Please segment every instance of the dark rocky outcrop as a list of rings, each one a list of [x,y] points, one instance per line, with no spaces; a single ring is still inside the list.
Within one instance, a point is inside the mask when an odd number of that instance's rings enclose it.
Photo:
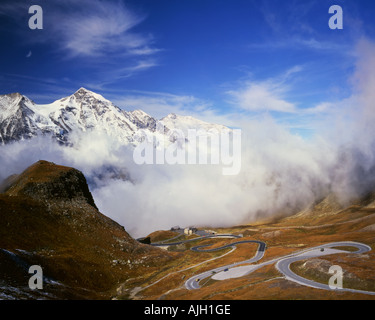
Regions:
[[[73,168],[58,165],[45,161],[38,161],[20,174],[8,178],[2,185],[3,191],[0,195],[0,252],[5,261],[0,268],[0,299],[14,298],[19,299],[107,299],[116,295],[116,287],[130,278],[138,277],[158,269],[161,263],[170,261],[171,254],[163,250],[143,244],[135,240],[126,232],[124,227],[98,211],[84,176],[81,172]],[[46,279],[52,280],[46,282],[43,291],[33,293],[28,288],[26,280],[31,276],[26,271],[30,265],[41,265]]]

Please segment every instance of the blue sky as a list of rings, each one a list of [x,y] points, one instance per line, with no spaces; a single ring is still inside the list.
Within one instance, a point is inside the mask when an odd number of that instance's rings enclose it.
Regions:
[[[348,98],[352,93],[352,79],[357,59],[356,46],[361,39],[375,39],[375,2],[368,0],[282,0],[132,0],[126,1],[74,0],[36,0],[32,2],[43,8],[43,30],[32,30],[28,27],[30,0],[3,0],[0,5],[0,94],[19,92],[39,103],[47,103],[71,94],[82,86],[101,94],[122,108],[130,110],[139,108],[159,118],[171,112],[193,115],[202,119],[234,126],[237,118],[252,118],[267,114],[297,130],[309,129],[309,119],[324,111],[330,103]],[[328,27],[329,7],[335,4],[340,5],[344,13],[344,30],[332,30]]]

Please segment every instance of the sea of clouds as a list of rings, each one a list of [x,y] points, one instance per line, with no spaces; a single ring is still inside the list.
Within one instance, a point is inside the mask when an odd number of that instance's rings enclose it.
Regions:
[[[364,40],[358,44],[358,60],[355,71],[351,78],[352,90],[350,96],[344,100],[329,104],[329,110],[320,118],[313,136],[307,139],[291,133],[289,129],[279,124],[269,115],[255,119],[247,119],[238,124],[242,131],[241,170],[239,174],[226,176],[222,174],[222,165],[136,165],[133,159],[133,148],[119,144],[118,140],[96,132],[79,135],[74,147],[64,147],[52,142],[50,137],[42,137],[0,146],[0,180],[12,174],[21,172],[28,166],[41,159],[77,168],[85,174],[97,205],[101,212],[123,225],[133,237],[144,236],[155,230],[168,229],[173,226],[207,226],[212,227],[236,225],[279,214],[290,214],[304,208],[333,191],[344,204],[375,189],[375,44]]]

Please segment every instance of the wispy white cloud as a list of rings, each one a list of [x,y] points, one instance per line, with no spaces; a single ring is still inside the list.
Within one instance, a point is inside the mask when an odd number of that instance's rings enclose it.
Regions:
[[[367,136],[373,136],[374,129],[375,113],[375,94],[373,89],[375,85],[375,78],[374,74],[375,66],[375,44],[367,39],[362,37],[358,42],[353,51],[356,55],[355,72],[347,78],[350,85],[347,93],[343,98],[338,98],[333,95],[309,107],[301,107],[297,108],[295,113],[286,115],[277,119],[284,123],[289,123],[296,127],[310,129],[320,134],[329,132],[330,136],[347,144],[360,145],[363,150],[373,148],[373,140]]]
[[[151,55],[164,51],[163,49],[157,48],[152,48],[146,45],[144,47],[131,49],[128,50],[129,54],[143,56]]]
[[[38,42],[45,42],[55,45],[57,50],[62,50],[70,57],[80,56],[89,57],[100,57],[104,55],[114,53],[126,56],[151,55],[160,51],[162,49],[154,47],[154,38],[151,33],[143,34],[132,30],[146,19],[146,14],[137,13],[127,7],[122,0],[79,0],[81,1],[68,0],[60,1],[52,0],[42,4],[44,13],[43,17],[44,23],[44,31],[38,34],[33,34],[33,37],[28,37],[24,40],[29,43]],[[0,9],[0,14],[6,15],[15,19],[24,21],[28,11],[26,9],[30,6],[25,3],[4,0]]]
[[[155,117],[160,118],[172,113],[184,115],[190,114],[189,115],[206,112],[208,110],[212,107],[212,103],[189,95],[178,95],[161,92],[131,91],[129,91],[131,92],[125,92],[114,94],[111,99],[115,104],[127,110],[141,109],[146,112]]]
[[[315,0],[295,1],[290,1],[283,3],[282,9],[278,4],[278,1],[270,0],[262,0],[257,2],[256,6],[260,12],[264,20],[266,26],[276,35],[284,35],[287,33],[296,32],[303,32],[309,34],[315,33],[314,29],[309,22],[307,18],[310,13],[319,5],[319,2]],[[283,10],[280,14],[280,9]]]
[[[95,89],[102,89],[119,81],[129,78],[146,71],[159,65],[159,54],[164,49],[157,47],[155,37],[147,30],[143,31],[140,26],[147,17],[146,14],[129,7],[124,0],[66,0],[62,1],[53,0],[42,3],[43,11],[44,28],[42,32],[35,32],[31,35],[27,27],[12,30],[21,41],[20,42],[30,50],[26,57],[31,58],[31,49],[33,50],[33,56],[40,56],[40,50],[34,49],[43,44],[43,49],[58,62],[67,63],[73,65],[77,63],[84,68],[87,68],[87,72],[81,73],[75,78],[75,82],[69,88],[85,86]],[[0,15],[6,15],[16,21],[17,25],[23,24],[28,17],[28,5],[23,2],[16,2],[9,0],[3,0],[0,10]],[[52,81],[57,84],[61,79],[57,78]],[[23,81],[30,80],[25,76]]]
[[[254,42],[249,44],[248,48],[254,50],[277,50],[281,49],[296,50],[309,50],[317,52],[334,52],[341,55],[351,54],[353,46],[353,41],[358,38],[359,23],[352,13],[352,9],[357,5],[346,3],[345,17],[346,25],[351,27],[345,30],[345,34],[340,35],[336,34],[335,41],[332,41],[332,37],[328,34],[322,31],[321,27],[325,25],[328,30],[328,11],[329,5],[325,10],[325,5],[316,0],[296,1],[293,0],[285,2],[280,6],[277,0],[260,0],[256,5],[264,22],[263,26],[265,37],[259,42]],[[327,13],[324,19],[323,13]]]
[[[136,12],[128,8],[122,0],[82,0],[78,1],[68,0],[60,1],[52,0],[43,4],[44,31],[30,37],[23,28],[20,34],[26,44],[30,45],[42,43],[47,44],[64,59],[79,58],[96,58],[96,68],[100,68],[104,64],[108,66],[113,61],[124,63],[130,68],[142,65],[142,69],[146,69],[146,64],[141,62],[163,50],[155,46],[155,37],[149,32],[133,31],[138,26],[146,19],[146,14]],[[4,0],[0,13],[24,22],[27,5],[23,3],[14,3],[8,0]]]
[[[251,50],[277,50],[281,49],[306,50],[306,49],[311,50],[318,52],[331,52],[340,53],[340,55],[353,55],[353,45],[342,41],[340,42],[334,42],[313,37],[302,37],[298,35],[286,36],[285,35],[276,39],[266,40],[262,42],[256,43],[250,43],[247,47]]]
[[[293,113],[297,112],[297,108],[296,104],[287,100],[286,95],[290,88],[288,81],[293,75],[302,71],[304,67],[300,66],[294,66],[286,71],[285,73],[277,77],[260,81],[255,81],[249,80],[243,81],[234,89],[229,90],[225,92],[230,98],[229,102],[237,108],[248,111],[253,111],[257,112],[262,111],[273,111],[287,113]]]
[[[232,98],[231,103],[232,103],[242,109],[250,111],[269,111],[288,112],[288,113],[297,111],[294,104],[287,101],[282,98],[282,94],[284,93],[284,89],[276,84],[265,82],[261,83],[249,82],[245,84],[244,88],[235,91],[233,90],[228,91],[227,94]]]
[[[134,32],[132,29],[139,24],[145,19],[144,15],[137,14],[128,9],[122,1],[115,1],[85,0],[83,1],[69,1],[69,7],[65,5],[64,10],[51,10],[50,14],[46,15],[47,23],[53,30],[52,34],[58,39],[57,44],[72,56],[78,56],[99,57],[107,54],[114,53],[122,55],[149,55],[158,52],[158,48],[153,48],[153,36]]]
[[[93,90],[106,91],[111,87],[111,85],[123,79],[129,78],[139,73],[160,65],[155,59],[149,57],[147,58],[143,58],[139,57],[139,59],[126,63],[126,66],[118,68],[103,68],[99,70],[96,79],[91,79],[85,83],[81,83],[84,87],[88,87]],[[97,80],[100,79],[100,81]]]
[[[137,72],[145,70],[159,65],[158,64],[154,59],[145,59],[143,60],[139,60],[133,65],[120,69],[119,69],[118,73],[118,77],[120,78],[124,77],[128,77],[132,75]],[[112,76],[113,78],[113,73]]]
[[[319,114],[328,112],[334,108],[335,104],[332,102],[322,102],[310,108],[303,109],[302,111],[303,113],[312,115],[313,114]]]

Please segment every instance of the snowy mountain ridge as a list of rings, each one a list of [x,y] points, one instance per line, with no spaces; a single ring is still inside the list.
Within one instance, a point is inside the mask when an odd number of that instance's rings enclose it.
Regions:
[[[174,130],[178,129],[184,132],[188,129],[207,130],[214,128],[218,130],[229,129],[225,126],[207,123],[189,116],[178,116],[173,113],[159,120],[141,110],[127,111],[121,109],[99,94],[81,87],[72,95],[55,101],[49,104],[37,104],[19,93],[0,95],[0,145],[15,141],[29,139],[41,135],[51,135],[61,144],[71,144],[70,134],[77,132],[101,131],[118,139],[121,143],[135,145],[139,144],[139,132],[145,133],[151,137],[160,135],[158,128],[164,128],[163,134],[166,138]]]

